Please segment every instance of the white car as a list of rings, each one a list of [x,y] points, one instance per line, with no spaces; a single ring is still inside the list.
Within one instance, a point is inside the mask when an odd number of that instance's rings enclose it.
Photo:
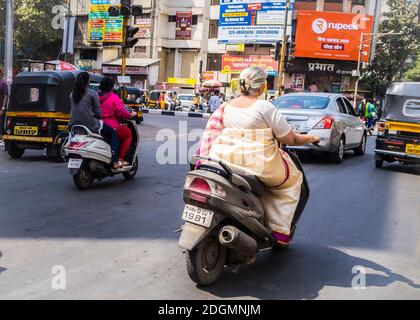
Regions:
[[[178,104],[177,109],[179,111],[187,111],[187,112],[191,111],[195,111],[195,107],[196,108],[193,103],[193,102],[195,95],[193,94],[179,94],[177,98],[179,102],[179,106]]]

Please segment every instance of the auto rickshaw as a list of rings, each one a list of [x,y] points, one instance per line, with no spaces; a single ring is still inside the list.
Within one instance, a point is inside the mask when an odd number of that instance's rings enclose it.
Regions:
[[[381,119],[378,124],[378,134],[376,142],[375,157],[376,168],[382,168],[384,161],[393,162],[397,161],[404,164],[420,164],[420,82],[401,82],[391,85],[386,94],[385,104]]]
[[[42,71],[38,72],[22,72],[15,77],[12,85],[9,105],[6,114],[6,119],[5,134],[3,137],[5,144],[5,149],[12,158],[17,159],[22,157],[26,149],[46,149],[47,155],[62,160],[65,156],[62,146],[68,134],[68,125],[70,118],[71,106],[70,95],[73,89],[77,76],[80,71]],[[99,82],[103,78],[99,75],[91,74],[91,82]]]
[[[124,102],[125,105],[131,108],[136,112],[138,113],[138,118],[136,121],[137,125],[144,121],[143,113],[143,109],[147,104],[147,98],[149,93],[148,90],[140,89],[136,87],[128,86],[126,86],[127,94],[126,98]]]
[[[159,100],[160,94],[167,92],[164,90],[152,90],[150,93],[150,95],[147,106],[150,109],[160,109]]]

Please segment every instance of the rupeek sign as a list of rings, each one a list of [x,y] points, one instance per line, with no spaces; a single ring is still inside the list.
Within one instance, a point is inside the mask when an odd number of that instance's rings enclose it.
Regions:
[[[362,33],[368,34],[371,33],[374,17],[362,14],[353,14],[330,12],[308,11],[299,11],[298,16],[296,39],[296,46],[295,57],[317,58],[352,61],[358,61],[360,42]],[[370,47],[370,39],[367,35],[364,39],[361,60],[367,62],[369,57]]]

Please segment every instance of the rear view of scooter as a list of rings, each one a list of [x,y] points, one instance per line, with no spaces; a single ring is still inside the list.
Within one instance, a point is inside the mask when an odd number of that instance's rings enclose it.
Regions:
[[[186,252],[187,271],[191,279],[199,285],[206,286],[214,284],[220,277],[226,265],[235,270],[244,264],[252,264],[256,259],[256,255],[259,251],[270,248],[280,247],[272,235],[271,230],[264,225],[264,209],[260,198],[265,191],[265,186],[259,181],[257,177],[240,175],[232,171],[225,162],[197,156],[192,159],[191,172],[187,175],[184,190],[185,209],[182,216],[185,222],[179,244]],[[292,225],[292,239],[295,232],[298,221],[305,207],[309,197],[309,188],[305,175],[300,200]],[[288,152],[299,169],[303,172],[302,166],[298,158],[294,153]],[[195,167],[199,160],[201,163]]]
[[[111,147],[109,144],[101,135],[93,133],[86,127],[78,125],[73,127],[71,131],[67,142],[64,147],[65,152],[68,159],[68,166],[70,173],[73,177],[74,183],[79,190],[86,190],[91,189],[95,180],[101,180],[107,177],[112,177],[121,173],[127,180],[133,179],[137,174],[139,163],[138,161],[137,150],[139,142],[139,134],[137,126],[133,120],[127,120],[122,123],[127,126],[132,132],[132,143],[126,159],[129,165],[120,169],[113,169]]]

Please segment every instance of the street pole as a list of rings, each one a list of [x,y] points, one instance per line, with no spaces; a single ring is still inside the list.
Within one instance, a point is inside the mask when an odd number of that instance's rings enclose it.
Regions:
[[[286,4],[285,13],[284,27],[282,40],[281,51],[281,55],[279,64],[278,77],[278,91],[277,95],[282,97],[283,93],[284,80],[285,72],[285,64],[287,37],[288,16],[290,5],[290,0],[287,0]]]
[[[155,37],[156,17],[156,7],[157,9],[156,1],[158,0],[152,0],[150,17],[151,19],[151,28],[150,43],[149,54],[149,58],[152,59],[154,58],[154,53],[153,55],[154,50],[155,40],[154,42]]]
[[[358,88],[360,79],[361,67],[360,69],[362,50],[363,52],[363,47],[364,33],[362,32],[360,40],[360,42],[358,54],[357,73],[357,78],[355,86],[354,99],[354,107],[356,111],[357,106],[357,102]]]
[[[69,0],[68,3],[68,11],[66,15],[66,26],[67,32],[66,30],[66,35],[65,44],[66,42],[65,48],[65,52],[64,61],[67,62],[67,56],[69,48],[69,43],[70,25],[70,19],[72,15],[71,12],[71,0]]]
[[[124,16],[123,33],[123,38],[122,55],[122,63],[121,72],[122,76],[126,76],[127,57],[127,50],[125,42],[124,44],[126,37],[127,27],[129,26],[130,18],[129,16],[125,17]]]
[[[6,69],[4,74],[6,82],[10,84],[10,80],[12,79],[13,75],[13,38],[14,16],[14,0],[6,0],[6,26],[5,49],[5,69]]]

